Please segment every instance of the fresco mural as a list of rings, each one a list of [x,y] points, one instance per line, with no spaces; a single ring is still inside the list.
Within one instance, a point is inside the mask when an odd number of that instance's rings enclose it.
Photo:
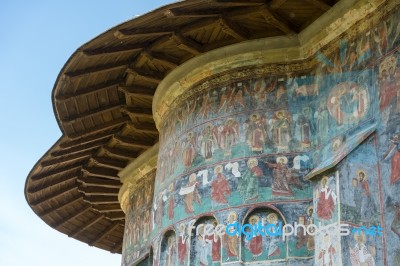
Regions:
[[[186,97],[165,115],[161,127],[157,174],[151,199],[145,199],[149,193],[137,193],[131,200],[131,208],[128,212],[124,246],[124,265],[129,265],[146,254],[153,243],[153,265],[266,265],[382,265],[400,265],[400,156],[400,26],[400,12],[398,8],[388,13],[383,9],[371,17],[368,27],[354,26],[303,63],[301,68],[292,71],[290,62],[284,67],[265,71],[262,66],[253,69],[235,70],[225,73],[230,77],[224,80],[211,76],[205,80],[209,86],[196,85]],[[301,230],[284,241],[279,238],[259,235],[247,240],[241,233],[226,236],[207,235],[201,227],[198,234],[189,227],[192,220],[196,221],[195,225],[204,224],[227,226],[235,222],[253,225],[259,222],[309,225],[321,223],[323,229],[313,234]],[[356,234],[342,237],[333,229],[340,223],[348,224],[351,230],[367,226],[382,226],[384,235]],[[136,210],[142,206],[146,206],[140,215]]]

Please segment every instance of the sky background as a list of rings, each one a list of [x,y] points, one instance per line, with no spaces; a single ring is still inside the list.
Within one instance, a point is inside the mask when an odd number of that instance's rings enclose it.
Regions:
[[[56,77],[64,64],[75,50],[88,41],[112,27],[173,1],[149,0],[79,0],[36,1],[0,0],[0,170],[0,265],[9,266],[19,265],[42,266],[51,266],[92,265],[101,266],[120,265],[121,256],[95,248],[71,238],[53,229],[36,216],[25,201],[24,186],[27,175],[37,161],[54,143],[61,135],[52,109],[51,93]]]

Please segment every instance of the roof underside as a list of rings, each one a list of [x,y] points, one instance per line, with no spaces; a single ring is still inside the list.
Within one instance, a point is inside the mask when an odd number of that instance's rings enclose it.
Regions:
[[[172,70],[189,59],[208,51],[247,40],[269,37],[290,35],[299,33],[335,4],[336,0],[274,0],[270,1],[258,0],[240,1],[230,0],[197,0],[179,2],[166,6],[117,26],[85,44],[74,53],[59,74],[53,92],[53,104],[56,117],[63,134],[59,140],[36,164],[27,178],[25,190],[26,198],[33,211],[49,225],[62,233],[94,246],[116,253],[121,253],[125,218],[118,201],[118,192],[121,185],[117,172],[158,141],[158,133],[152,117],[152,99],[158,83]]]

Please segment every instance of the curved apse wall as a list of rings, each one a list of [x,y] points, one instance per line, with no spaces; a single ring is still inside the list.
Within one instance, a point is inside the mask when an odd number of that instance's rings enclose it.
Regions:
[[[306,60],[247,66],[236,66],[228,71],[209,75],[193,83],[189,89],[179,95],[160,121],[160,146],[152,209],[151,234],[154,265],[239,265],[244,262],[257,265],[273,262],[277,265],[298,265],[330,262],[334,265],[356,263],[362,260],[360,246],[365,246],[368,259],[381,264],[396,265],[400,252],[396,247],[400,240],[399,228],[400,223],[399,208],[400,196],[395,192],[400,183],[399,156],[399,140],[400,100],[398,64],[399,26],[399,12],[396,8],[388,14],[383,9],[356,25]],[[188,231],[188,225],[193,218],[197,224],[228,224],[234,221],[251,224],[257,221],[276,223],[320,223],[324,225],[346,222],[352,227],[379,225],[386,228],[384,237],[369,236],[345,237],[321,235],[291,236],[284,241],[278,237],[255,237],[249,241],[240,236],[207,236]]]

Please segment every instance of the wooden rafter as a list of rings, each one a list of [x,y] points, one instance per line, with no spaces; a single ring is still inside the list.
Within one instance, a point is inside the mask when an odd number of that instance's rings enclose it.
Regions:
[[[41,218],[42,217],[49,215],[49,214],[65,208],[74,204],[80,201],[82,201],[83,196],[80,194],[79,194],[66,203],[60,205],[54,208],[51,208],[44,211],[38,214]]]
[[[93,239],[88,243],[91,246],[95,245],[97,243],[101,242],[101,240],[102,240],[111,233],[118,227],[122,225],[118,223],[114,224],[113,224],[99,234]]]
[[[91,209],[93,208],[91,206],[87,206],[85,207],[84,207],[78,211],[69,215],[65,217],[57,223],[52,226],[52,227],[57,229],[58,228],[69,221],[74,219],[79,216],[82,215]]]
[[[309,3],[321,10],[325,11],[325,12],[329,10],[332,7],[324,2],[325,1],[319,0],[305,0]]]
[[[86,88],[78,89],[74,92],[72,92],[65,94],[59,94],[54,98],[58,101],[64,101],[73,98],[85,96],[111,89],[116,87],[121,84],[125,81],[123,78],[117,78],[119,79],[109,81],[102,83]]]
[[[122,185],[120,181],[118,180],[105,179],[91,176],[86,176],[88,177],[82,177],[77,180],[77,182],[79,182],[85,185],[86,186],[100,187],[115,188],[120,188]]]
[[[61,189],[60,190],[56,190],[45,196],[31,202],[30,203],[31,206],[35,206],[39,205],[44,202],[46,202],[52,199],[59,197],[76,189],[77,187],[75,183],[75,182],[67,186],[65,186]]]
[[[222,30],[223,31],[227,34],[233,37],[237,40],[240,41],[244,41],[248,39],[247,35],[249,35],[243,29],[234,23],[225,18],[220,18],[219,20],[219,24]]]
[[[99,196],[95,195],[97,196],[84,196],[83,199],[86,202],[93,204],[119,204],[118,197],[114,196],[105,196],[103,195]]]
[[[261,4],[266,1],[264,0],[254,0],[250,1],[236,0],[213,0],[216,2],[221,5],[224,5],[229,7],[244,6],[256,6]]]
[[[123,106],[125,107],[121,107],[121,112],[126,114],[132,117],[137,117],[142,118],[153,119],[152,110],[152,108],[139,107]]]
[[[64,149],[69,148],[80,146],[90,143],[100,140],[104,140],[106,142],[105,138],[106,139],[109,138],[113,135],[119,132],[119,130],[115,130],[114,128],[114,130],[102,132],[98,134],[92,135],[86,137],[80,138],[77,139],[72,141],[68,139],[67,139],[60,144],[59,146]]]
[[[219,18],[217,17],[218,18],[213,18],[199,19],[193,22],[188,24],[179,30],[179,33],[183,35],[184,35],[197,31],[204,29],[215,27],[218,23]]]
[[[83,187],[78,190],[86,195],[109,195],[118,196],[119,189],[114,188],[98,187]]]
[[[59,158],[56,158],[45,160],[40,163],[42,167],[45,167],[62,163],[67,163],[78,160],[82,160],[86,159],[92,155],[94,153],[90,150],[83,150],[82,152],[67,154],[63,157]]]
[[[125,61],[123,62],[119,62],[101,65],[99,66],[91,67],[79,70],[66,72],[65,75],[69,77],[70,78],[76,77],[80,77],[86,75],[102,72],[115,70],[128,67],[128,66],[130,62],[129,61]]]
[[[77,173],[70,173],[72,174],[63,175],[59,178],[53,178],[49,180],[46,180],[40,184],[35,186],[31,186],[28,190],[28,193],[35,193],[41,191],[45,189],[52,188],[52,187],[66,183],[77,178]]]
[[[86,168],[82,168],[82,172],[86,173],[86,174],[91,176],[105,178],[115,180],[119,180],[118,173],[118,171],[113,169],[97,167],[84,167]]]
[[[102,214],[98,216],[96,216],[93,218],[87,223],[82,227],[80,227],[73,232],[67,235],[70,237],[76,237],[76,236],[84,231],[96,223],[104,218],[104,215]]]
[[[126,72],[131,75],[136,79],[136,78],[140,79],[157,84],[163,79],[165,75],[162,73],[154,71],[140,69],[131,67],[127,69]]]
[[[108,213],[104,216],[109,219],[113,221],[124,220],[125,218],[125,214],[121,211],[119,212]]]
[[[260,9],[261,14],[267,22],[268,23],[277,28],[283,32],[288,35],[296,34],[296,32],[292,29],[287,21],[282,18],[281,18],[265,5],[263,5]]]
[[[91,49],[86,49],[82,51],[86,56],[94,56],[108,54],[116,53],[131,52],[139,52],[148,44],[144,43],[135,43],[133,44],[120,46],[112,47],[106,47]]]
[[[121,211],[121,207],[120,204],[110,204],[108,205],[95,205],[92,207],[98,211],[98,212],[102,213],[115,212],[119,212]]]
[[[89,135],[97,134],[104,131],[115,128],[127,123],[127,122],[131,122],[129,117],[121,117],[105,123],[91,128],[86,129],[84,132],[78,132],[71,134],[67,135],[71,139],[75,139],[88,136]]]
[[[151,141],[146,140],[142,139],[135,138],[118,135],[116,135],[113,137],[119,144],[124,145],[126,145],[134,148],[145,149],[146,149],[154,145],[155,144]]]
[[[141,54],[142,57],[146,58],[147,61],[158,63],[164,66],[172,69],[177,67],[179,65],[179,61],[178,59],[164,54],[152,52],[148,49],[144,51]]]
[[[40,179],[56,175],[66,172],[79,169],[82,167],[82,163],[80,162],[75,162],[75,163],[65,166],[56,168],[46,172],[42,172],[31,176],[31,180],[40,180]]]
[[[193,40],[185,37],[183,35],[176,33],[170,37],[171,40],[175,42],[177,47],[180,49],[185,51],[193,55],[197,55],[202,53],[204,51],[203,50],[200,44]]]
[[[152,88],[140,86],[120,86],[119,85],[118,90],[127,94],[132,97],[145,98],[152,99],[154,95],[155,91],[155,88]]]
[[[106,154],[110,155],[109,156],[121,158],[121,159],[130,161],[131,160],[135,159],[139,155],[138,152],[123,150],[125,149],[106,147],[102,147],[102,148]]]
[[[119,109],[122,103],[118,102],[114,103],[112,103],[108,105],[101,106],[97,108],[91,109],[85,112],[80,113],[77,115],[71,116],[62,120],[65,123],[71,124],[81,120],[82,119],[88,118],[97,115],[99,115],[105,112],[110,112]]]
[[[126,166],[127,162],[122,160],[118,160],[110,158],[100,157],[93,157],[89,159],[91,161],[98,166],[106,167],[107,168],[111,168],[116,170],[120,170],[124,168]]]
[[[143,133],[157,134],[158,136],[158,131],[154,123],[141,123],[139,124],[128,124],[132,129],[134,132]]]
[[[73,155],[74,154],[81,154],[85,151],[88,151],[93,152],[93,150],[98,148],[107,143],[107,140],[103,139],[101,139],[99,140],[79,146],[71,147],[73,148],[64,149],[57,151],[51,152],[51,155],[55,157],[67,156],[68,157]]]
[[[272,0],[269,5],[272,10],[274,10],[278,9],[286,2],[288,1],[286,0]]]
[[[114,36],[120,39],[128,38],[133,36],[134,37],[142,38],[151,37],[155,37],[167,35],[172,33],[174,31],[172,30],[164,30],[166,29],[160,30],[160,28],[147,28],[145,29],[123,29],[117,30],[114,34]]]
[[[173,8],[166,10],[164,13],[165,16],[169,18],[179,17],[182,18],[200,18],[211,17],[215,17],[220,15],[220,11],[212,9],[202,10],[198,10],[190,12],[186,10],[185,11],[181,11],[175,8]]]

